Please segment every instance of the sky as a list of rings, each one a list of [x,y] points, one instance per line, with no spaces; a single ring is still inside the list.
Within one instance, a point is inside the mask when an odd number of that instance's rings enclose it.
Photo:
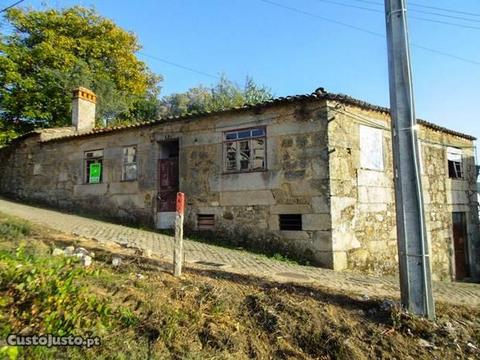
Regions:
[[[102,15],[112,19],[120,26],[136,34],[143,48],[139,56],[155,72],[163,76],[161,95],[184,91],[199,84],[208,85],[214,84],[222,73],[235,82],[243,84],[247,76],[270,88],[275,96],[283,96],[310,93],[320,86],[331,92],[343,93],[379,105],[389,107],[387,54],[382,0],[158,0],[125,1],[121,0],[53,0],[49,1],[25,0],[21,6],[41,9],[46,7],[93,6]],[[480,138],[479,104],[480,98],[480,0],[451,0],[408,0],[414,94],[417,117]],[[0,0],[0,6],[4,7],[16,1]],[[459,27],[438,22],[458,23],[464,27]],[[449,10],[426,8],[421,5]],[[428,52],[424,47],[435,50]]]

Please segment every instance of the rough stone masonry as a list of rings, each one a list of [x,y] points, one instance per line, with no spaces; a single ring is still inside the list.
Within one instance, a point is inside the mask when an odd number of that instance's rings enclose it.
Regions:
[[[186,193],[187,205],[185,217],[187,230],[206,232],[227,243],[295,257],[319,266],[340,270],[351,269],[383,274],[397,272],[397,256],[389,110],[342,95],[327,93],[322,88],[311,94],[276,99],[264,103],[213,113],[199,113],[133,125],[99,129],[93,128],[96,96],[86,89],[78,89],[74,95],[72,127],[36,131],[22,136],[0,150],[0,193],[6,196],[43,203],[59,208],[96,214],[125,222],[164,228],[173,226],[174,212],[171,208],[171,195],[178,191]],[[424,121],[419,121],[418,132],[421,144],[422,176],[433,277],[439,279],[480,279],[479,231],[474,138]],[[98,178],[92,176],[94,168],[102,173]]]

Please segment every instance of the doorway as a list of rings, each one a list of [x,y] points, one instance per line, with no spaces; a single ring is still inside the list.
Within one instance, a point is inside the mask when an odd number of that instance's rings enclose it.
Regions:
[[[453,240],[454,250],[455,272],[455,280],[462,280],[470,276],[469,256],[468,247],[468,240],[467,231],[466,212],[452,212],[453,228]]]
[[[173,228],[175,221],[176,194],[179,190],[179,141],[177,140],[167,141],[163,141],[159,143],[159,156],[157,166],[157,218],[156,224],[158,229],[166,229]]]

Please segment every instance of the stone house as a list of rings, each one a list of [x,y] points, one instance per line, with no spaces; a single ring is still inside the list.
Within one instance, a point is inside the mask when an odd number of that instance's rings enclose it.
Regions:
[[[94,129],[94,120],[96,97],[91,91],[81,88],[74,91],[72,127],[36,131],[22,136],[0,150],[0,193],[12,197],[45,203],[55,207],[104,215],[121,221],[147,224],[161,228],[170,228],[174,220],[174,199],[177,191],[185,192],[187,198],[186,227],[191,230],[212,231],[219,239],[247,247],[274,251],[307,260],[314,264],[336,270],[355,269],[379,273],[394,273],[397,268],[397,250],[389,110],[343,95],[333,94],[320,89],[311,94],[274,99],[263,103],[212,113],[199,113],[131,125]],[[479,225],[473,137],[420,120],[417,129],[421,145],[422,176],[433,277],[439,279],[479,279],[480,269]]]

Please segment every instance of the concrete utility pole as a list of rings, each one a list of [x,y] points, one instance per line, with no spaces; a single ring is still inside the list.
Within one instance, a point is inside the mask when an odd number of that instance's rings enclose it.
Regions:
[[[175,227],[174,250],[173,258],[174,266],[174,276],[181,276],[182,271],[183,259],[183,229],[184,215],[185,201],[185,197],[184,193],[178,192],[176,199],[176,214]]]
[[[397,238],[399,261],[400,284],[402,305],[411,312],[433,319],[435,315],[431,283],[429,254],[424,214],[423,195],[420,174],[420,163],[416,121],[414,105],[406,13],[406,0],[385,0],[390,92],[390,101],[392,124],[393,150],[397,230]]]

